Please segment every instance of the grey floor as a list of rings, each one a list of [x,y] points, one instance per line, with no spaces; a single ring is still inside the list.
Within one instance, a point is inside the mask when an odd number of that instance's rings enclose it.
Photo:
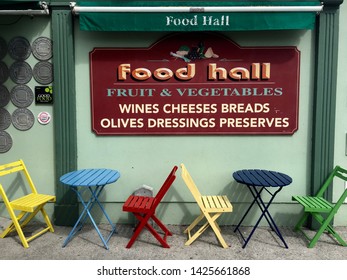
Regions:
[[[226,250],[220,246],[212,230],[207,230],[190,246],[184,246],[187,236],[183,233],[185,226],[168,225],[174,236],[167,237],[170,248],[162,248],[155,238],[145,229],[130,249],[125,248],[133,232],[133,227],[129,225],[117,225],[117,233],[110,238],[108,251],[104,246],[92,225],[86,225],[63,249],[62,245],[72,227],[55,226],[55,233],[48,232],[28,243],[30,248],[24,249],[17,235],[13,233],[8,237],[0,239],[0,259],[5,260],[204,260],[208,259],[213,260],[347,260],[347,247],[340,246],[333,238],[326,234],[322,236],[314,248],[307,248],[307,242],[301,233],[294,232],[292,228],[280,228],[289,248],[285,248],[279,238],[267,227],[261,227],[256,230],[252,238],[245,249],[242,248],[242,241],[239,235],[233,232],[234,227],[230,226],[221,227],[223,236],[229,246]],[[336,229],[345,240],[347,240],[347,227],[341,227]],[[0,232],[6,226],[8,220],[0,217]],[[37,230],[37,225],[26,228],[26,236]],[[102,224],[100,228],[102,233],[106,236],[110,227]],[[251,228],[246,227],[241,230],[246,234],[250,232]],[[314,232],[307,231],[308,235]]]

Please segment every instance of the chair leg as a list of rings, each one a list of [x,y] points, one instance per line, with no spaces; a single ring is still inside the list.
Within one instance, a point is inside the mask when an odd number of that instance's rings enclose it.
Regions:
[[[148,223],[146,223],[146,227],[152,234],[160,243],[164,248],[170,248],[170,247],[167,243],[165,239],[166,239],[166,235],[164,233],[164,238],[162,238],[154,228]]]
[[[165,236],[172,236],[172,234],[164,224],[154,215],[152,215],[152,218],[154,221],[160,228],[165,234]]]
[[[202,213],[184,230],[184,233],[188,233],[189,232],[204,218],[204,214]]]
[[[143,216],[137,213],[133,213],[136,218],[137,218],[139,222],[135,229],[135,230],[131,238],[126,246],[127,249],[131,248],[133,244],[141,232],[143,228],[146,224],[148,220],[149,217]]]
[[[48,227],[50,232],[54,232],[54,229],[52,224],[47,214],[47,213],[43,207],[42,206],[40,210]]]
[[[185,245],[189,245],[193,243],[208,227],[211,227],[215,234],[218,240],[224,249],[229,247],[222,236],[220,228],[216,221],[221,215],[223,213],[217,213],[212,216],[212,218],[209,214],[205,214],[203,213],[198,217],[193,221],[193,222],[184,232],[189,234],[189,238],[185,244]],[[194,229],[194,227],[205,217],[207,221],[207,222],[200,227],[191,237],[190,232],[190,231]]]
[[[12,222],[3,232],[0,237],[3,238],[4,238],[10,233],[14,231],[14,229],[16,230],[20,239],[22,243],[25,248],[29,248],[29,246],[26,238],[25,237],[24,233],[23,233],[21,225],[19,223],[20,220],[24,217],[26,212],[23,211],[18,214],[18,216],[15,215],[14,211],[10,210],[9,211]]]
[[[324,219],[321,215],[314,213],[312,213],[313,217],[321,224],[321,226],[316,233],[309,243],[308,248],[313,248],[324,231],[326,230],[333,235],[342,246],[347,246],[346,242],[340,237],[337,233],[330,225],[330,223],[335,213],[334,214],[333,212],[329,214],[325,220]]]
[[[187,244],[187,246],[191,244],[206,230],[209,226],[208,220],[205,224],[203,224],[191,237],[190,231],[195,227],[192,227],[188,232],[187,230],[188,235],[188,239],[185,244],[186,246]]]
[[[329,227],[327,227],[329,231],[337,240],[342,246],[347,246],[347,244],[337,232],[329,225],[327,226]]]
[[[144,216],[138,213],[133,213],[135,217],[139,220],[139,224],[137,226],[133,235],[127,245],[126,248],[131,248],[131,247],[137,238],[144,227],[146,227],[149,231],[159,242],[164,248],[170,248],[166,241],[166,236],[168,236],[172,235],[172,234],[160,220],[154,215],[150,216],[152,215],[149,213]],[[164,232],[164,238],[161,237],[158,233],[148,222],[151,217],[156,223]]]
[[[15,223],[14,223],[11,215],[10,214],[11,218],[11,222],[5,230],[1,233],[0,238],[4,238],[9,234],[12,232],[17,231],[17,228],[15,227]],[[22,219],[26,212],[22,211],[24,212],[22,212],[17,216],[14,215],[14,220],[15,218],[17,222],[18,221],[20,221]],[[19,222],[18,223],[19,226]]]
[[[229,247],[225,241],[221,234],[221,232],[220,228],[215,221],[217,220],[217,218],[223,213],[217,213],[212,216],[214,217],[207,218],[211,221],[209,223],[214,232],[216,236],[223,248],[227,248]]]
[[[309,217],[309,213],[307,212],[305,212],[303,216],[301,218],[296,225],[294,229],[296,230],[294,231],[296,231],[300,230],[305,222],[308,218]]]
[[[39,211],[41,207],[37,207],[33,212],[28,215],[27,216],[24,221],[22,221],[20,225],[22,226],[20,227],[23,227],[27,225],[30,221]]]

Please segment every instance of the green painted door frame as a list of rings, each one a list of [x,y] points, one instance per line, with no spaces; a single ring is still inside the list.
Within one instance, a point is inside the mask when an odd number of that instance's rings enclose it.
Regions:
[[[75,86],[74,41],[73,32],[74,28],[73,21],[73,17],[69,6],[52,6],[52,39],[54,43],[53,54],[54,76],[54,86],[55,96],[53,112],[54,117],[55,161],[56,189],[55,187],[56,201],[54,212],[54,224],[59,225],[73,226],[78,218],[79,211],[77,197],[75,193],[68,188],[70,187],[61,184],[59,180],[60,176],[77,168],[77,141],[76,118],[76,90]]]
[[[319,16],[316,31],[316,55],[315,68],[314,107],[313,120],[312,143],[311,178],[311,195],[316,194],[318,190],[329,174],[334,167],[334,153],[335,131],[336,95],[337,74],[338,54],[339,26],[339,8],[344,0],[329,0],[324,2],[324,10]],[[312,228],[318,228],[311,219],[308,226]],[[330,193],[327,194],[327,200],[332,198],[332,192],[330,187]]]
[[[67,4],[52,3],[52,30],[54,45],[53,55],[54,71],[54,85],[55,97],[54,108],[55,158],[56,190],[57,201],[55,207],[55,225],[73,225],[78,216],[78,204],[76,196],[66,187],[59,182],[60,175],[77,168],[76,97],[74,59],[73,15]],[[314,102],[311,172],[311,193],[315,194],[334,165],[334,149],[336,94],[338,47],[339,15],[339,8],[344,0],[325,0],[324,9],[320,14],[316,25],[316,39],[315,86],[315,95]]]

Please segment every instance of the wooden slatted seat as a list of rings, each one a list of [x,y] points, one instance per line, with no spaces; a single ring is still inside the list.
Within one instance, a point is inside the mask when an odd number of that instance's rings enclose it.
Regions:
[[[39,206],[55,199],[55,197],[51,195],[39,194],[30,194],[23,197],[14,200],[10,202],[11,205],[13,209],[18,210],[29,212],[34,212],[35,208]]]
[[[304,211],[307,212],[320,212],[325,213],[330,212],[334,205],[326,200],[325,198],[321,197],[299,196],[295,196],[295,200],[296,200],[304,207]]]
[[[211,213],[218,212],[229,212],[229,209],[232,209],[232,206],[227,196],[225,195],[221,195],[223,196],[202,196],[201,199],[204,206],[207,212]]]
[[[140,213],[148,213],[153,205],[155,198],[153,197],[149,197],[141,196],[131,195],[125,202],[123,206],[123,210],[128,212],[132,212],[136,211]]]

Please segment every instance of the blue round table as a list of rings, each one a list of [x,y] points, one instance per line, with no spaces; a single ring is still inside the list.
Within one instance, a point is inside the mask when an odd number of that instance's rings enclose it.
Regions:
[[[235,181],[239,183],[247,186],[253,197],[253,201],[236,227],[234,232],[238,231],[244,241],[243,248],[245,248],[259,224],[261,220],[265,217],[268,223],[271,228],[277,235],[282,241],[285,247],[288,248],[288,247],[283,237],[271,215],[268,209],[273,201],[276,195],[281,191],[283,187],[287,186],[292,183],[292,178],[286,174],[274,171],[265,170],[257,169],[245,169],[243,170],[239,170],[233,173],[233,177]],[[240,230],[240,226],[248,214],[251,209],[255,204],[260,208],[261,214],[248,237],[246,239]],[[265,190],[270,196],[270,200],[266,203],[262,200],[261,193]]]
[[[64,184],[68,185],[77,195],[77,196],[84,208],[70,233],[64,242],[63,245],[64,248],[67,244],[77,232],[81,230],[88,216],[92,223],[104,245],[106,249],[109,249],[107,243],[114,232],[116,232],[116,226],[111,221],[109,217],[98,198],[106,185],[116,182],[119,179],[120,175],[118,171],[110,169],[101,169],[83,169],[70,172],[60,177],[60,181]],[[111,232],[107,238],[104,238],[100,231],[91,214],[91,210],[96,204],[99,206],[112,228]],[[86,200],[85,192],[89,194],[89,198]]]

